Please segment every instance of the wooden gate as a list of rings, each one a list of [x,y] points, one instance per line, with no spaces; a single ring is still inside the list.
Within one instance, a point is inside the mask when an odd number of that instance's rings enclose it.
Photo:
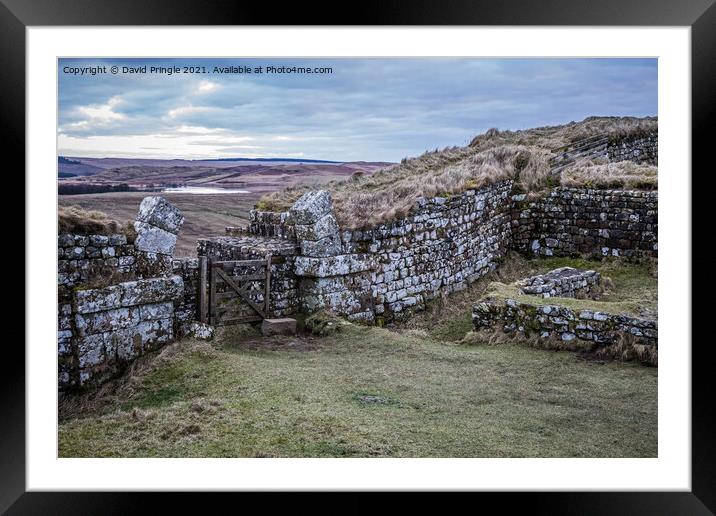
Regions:
[[[269,317],[270,312],[271,254],[264,259],[220,261],[211,261],[201,260],[200,271],[203,282],[208,277],[208,300],[200,298],[201,320],[215,326],[260,321],[265,318]],[[206,296],[206,288],[201,288],[199,292]]]

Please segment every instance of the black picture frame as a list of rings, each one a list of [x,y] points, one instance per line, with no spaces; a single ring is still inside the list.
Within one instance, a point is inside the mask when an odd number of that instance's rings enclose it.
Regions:
[[[17,170],[24,170],[25,122],[25,30],[27,26],[152,25],[452,25],[687,26],[691,28],[692,112],[692,167],[706,173],[710,155],[709,128],[714,117],[716,93],[716,7],[713,0],[491,0],[415,1],[409,2],[364,0],[339,13],[319,4],[311,6],[301,2],[283,3],[280,9],[271,3],[228,1],[199,2],[188,0],[0,0],[0,94],[2,140],[18,159]],[[714,514],[716,510],[716,440],[711,422],[716,420],[716,404],[712,401],[714,348],[707,338],[692,345],[692,492],[628,492],[491,494],[482,495],[498,502],[502,511],[527,503],[532,513],[629,514]],[[149,498],[164,496],[144,493],[25,493],[25,351],[16,343],[5,342],[0,430],[0,510],[12,514],[125,514],[149,509]],[[692,206],[707,204],[708,190],[692,188]],[[693,303],[692,320],[707,320],[708,305]],[[709,271],[706,261],[695,256],[692,249],[692,270]],[[693,217],[692,235],[711,234],[699,231],[704,217]],[[191,503],[182,495],[180,502],[184,509],[191,509]]]

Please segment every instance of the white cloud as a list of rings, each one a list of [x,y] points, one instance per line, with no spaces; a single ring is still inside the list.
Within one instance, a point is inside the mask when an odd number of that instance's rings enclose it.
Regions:
[[[173,109],[167,112],[167,115],[171,118],[176,118],[203,113],[213,112],[217,109],[212,107],[194,106],[189,106],[184,106]]]
[[[187,134],[201,135],[206,134],[218,134],[226,132],[226,129],[220,128],[209,128],[202,126],[198,126],[182,125],[175,129],[176,133]]]
[[[208,93],[216,90],[220,87],[219,86],[218,84],[210,81],[201,81],[198,86],[198,89],[197,87],[199,93]]]
[[[118,95],[110,98],[106,104],[97,105],[79,106],[77,109],[80,113],[89,118],[89,121],[107,122],[115,120],[121,120],[126,118],[124,114],[113,111],[117,105],[121,104],[122,100]]]
[[[245,145],[244,142],[255,139],[251,137],[229,136],[225,137],[209,134],[200,135],[190,134],[174,134],[160,133],[141,135],[113,135],[77,136],[59,132],[58,137],[59,155],[72,156],[99,157],[126,157],[172,159],[179,158],[193,159],[210,158],[218,155],[237,154],[246,157],[260,157],[265,154],[255,152],[265,147],[258,145]]]

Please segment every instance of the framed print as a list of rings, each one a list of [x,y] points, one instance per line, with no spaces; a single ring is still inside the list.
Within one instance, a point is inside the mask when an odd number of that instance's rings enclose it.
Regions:
[[[8,362],[2,506],[12,514],[50,510],[59,504],[69,512],[127,511],[137,506],[140,491],[521,491],[537,512],[711,513],[716,505],[708,367],[711,348],[692,343],[692,319],[704,309],[692,302],[691,271],[708,271],[692,258],[693,219],[692,168],[706,159],[706,131],[712,112],[714,10],[712,2],[590,4],[569,2],[432,5],[357,7],[354,27],[285,10],[277,18],[256,7],[150,3],[140,14],[130,4],[2,1],[3,108],[10,147],[24,148],[26,347]]]

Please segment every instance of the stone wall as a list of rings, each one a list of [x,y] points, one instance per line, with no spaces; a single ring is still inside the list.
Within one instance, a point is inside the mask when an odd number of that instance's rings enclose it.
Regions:
[[[118,372],[135,358],[187,333],[196,316],[199,275],[197,259],[173,260],[172,256],[183,217],[177,209],[161,197],[147,197],[142,201],[134,227],[136,233],[107,235],[58,235],[58,383],[60,392],[87,385],[96,385]]]
[[[342,231],[334,224],[330,199],[325,192],[310,199],[299,200],[289,213],[289,220],[294,221],[302,255],[295,259],[302,310],[309,312],[325,308],[347,315],[349,319],[371,321],[377,318],[387,321],[400,317],[404,312],[422,308],[426,301],[438,295],[464,289],[468,284],[494,269],[509,247],[510,239],[510,180],[478,190],[471,190],[457,196],[421,199],[411,215],[403,219],[364,230]]]
[[[176,332],[177,336],[182,336],[189,333],[192,323],[197,320],[198,314],[198,294],[200,286],[200,279],[199,260],[196,258],[186,258],[172,260],[172,274],[182,279],[183,287],[181,295],[176,301],[174,314],[176,322]]]
[[[475,329],[497,328],[507,332],[518,332],[527,337],[533,337],[541,339],[557,339],[567,342],[577,339],[590,342],[598,346],[617,343],[625,334],[634,343],[654,347],[653,358],[658,344],[658,321],[640,318],[625,314],[617,314],[588,310],[575,310],[559,305],[537,305],[522,303],[512,299],[502,300],[487,298],[473,306],[472,318]]]
[[[553,190],[543,199],[529,201],[524,194],[513,196],[514,205],[512,213],[512,247],[525,255],[549,256],[561,256],[581,254],[633,258],[654,257],[658,256],[658,191],[577,189],[560,187]]]
[[[70,312],[63,316],[72,320],[58,332],[59,356],[59,386],[61,390],[89,384],[97,384],[118,371],[131,361],[145,353],[173,340],[179,331],[176,325],[175,309],[181,302],[184,286],[181,276],[172,276],[167,278],[155,278],[125,282],[98,289],[78,289],[73,291]]]
[[[335,219],[330,195],[324,191],[307,192],[287,213],[252,211],[248,233],[199,240],[198,255],[212,261],[255,260],[271,256],[270,317],[279,317],[327,309],[361,322],[390,322],[424,306],[432,298],[466,288],[471,283],[496,268],[510,248],[527,255],[545,256],[591,254],[637,258],[657,256],[657,192],[556,188],[543,198],[529,201],[525,195],[513,195],[513,181],[506,181],[450,197],[421,198],[406,218],[359,230],[341,230]],[[58,242],[58,335],[61,389],[100,381],[130,358],[187,333],[198,312],[199,259],[173,260],[172,255],[183,216],[163,198],[149,197],[142,201],[135,226],[136,236],[60,235]],[[174,281],[170,297],[132,304],[108,305],[89,312],[81,299],[106,296],[109,303],[133,282],[139,290],[170,278]],[[585,332],[569,323],[563,333]],[[264,291],[256,290],[257,302],[263,302]],[[600,329],[586,329],[601,339]],[[636,323],[626,329],[632,333],[639,327]],[[643,335],[651,333],[652,328],[645,325]],[[88,326],[87,320],[103,322]],[[632,323],[614,320],[623,326]]]
[[[643,136],[619,139],[610,141],[607,147],[607,152],[609,160],[613,162],[624,161],[631,161],[654,165],[658,165],[658,133],[654,132]]]
[[[249,215],[249,220],[248,233],[253,235],[291,239],[295,239],[295,233],[293,225],[288,220],[288,212],[274,212],[254,210],[250,210]]]
[[[58,285],[61,290],[69,291],[76,285],[80,285],[103,278],[110,280],[117,277],[128,278],[135,277],[137,269],[133,241],[128,239],[125,234],[99,235],[87,235],[61,234],[58,238]]]

